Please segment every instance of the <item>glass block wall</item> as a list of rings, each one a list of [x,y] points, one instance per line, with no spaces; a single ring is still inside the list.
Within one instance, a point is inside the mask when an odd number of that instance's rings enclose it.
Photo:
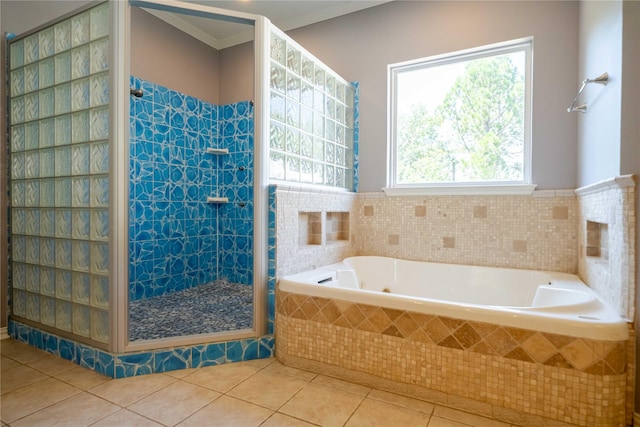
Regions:
[[[272,26],[270,41],[270,166],[270,179],[309,184],[315,184],[354,190],[354,87],[312,56],[278,29]]]
[[[163,295],[221,279],[240,284],[252,285],[253,218],[253,108],[248,101],[218,106],[149,81],[131,76],[131,87],[143,89],[143,98],[130,98],[130,138],[129,297],[131,301]],[[227,203],[207,203],[207,197],[227,198]],[[220,150],[211,154],[208,149]]]
[[[106,344],[109,339],[109,124],[109,5],[105,3],[24,37],[12,40],[9,46],[9,75],[10,175],[11,207],[12,315],[71,334],[80,340],[87,339]]]

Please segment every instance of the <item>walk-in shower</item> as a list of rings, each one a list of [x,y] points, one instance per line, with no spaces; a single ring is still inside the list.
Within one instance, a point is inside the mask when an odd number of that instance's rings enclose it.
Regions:
[[[224,77],[239,65],[223,50],[204,43],[179,30],[167,22],[180,23],[183,15],[134,7],[131,11],[130,150],[129,229],[129,337],[130,341],[252,329],[253,322],[253,232],[254,108],[250,100],[254,98],[254,55],[247,55],[239,66],[249,69],[243,82],[230,82]],[[254,25],[222,22],[236,33],[249,34],[250,40],[238,48],[252,54]],[[190,22],[203,26],[213,25],[211,19],[190,17]]]
[[[354,88],[261,16],[223,10],[191,3],[134,0],[95,3],[12,39],[8,43],[10,195],[10,336],[112,377],[120,377],[272,356],[275,303],[275,193],[269,179],[350,189],[357,182],[353,120]],[[221,27],[232,25],[248,29],[249,38],[217,44],[181,21],[185,15],[202,21],[213,20]],[[195,34],[204,44],[191,39],[175,48],[181,55],[193,50],[191,65],[185,57],[162,56],[176,40]],[[176,28],[191,28],[188,36]]]
[[[90,5],[56,21],[10,40],[8,52],[11,218],[11,256],[10,293],[13,336],[22,328],[42,342],[54,336],[65,342],[82,343],[114,353],[166,347],[168,338],[181,345],[259,337],[265,334],[266,246],[266,219],[266,201],[266,181],[255,174],[254,144],[254,134],[262,128],[253,100],[262,101],[259,91],[265,79],[256,79],[254,56],[265,52],[264,37],[255,30],[265,31],[268,21],[260,17],[175,2],[106,2]],[[132,59],[138,55],[162,55],[163,49],[151,33],[157,30],[160,39],[174,32],[181,13],[248,29],[250,50],[244,99],[225,102],[217,88],[196,88],[193,66],[203,59],[193,57],[190,71],[171,63],[185,58],[162,57],[167,69],[155,73]],[[182,50],[195,52],[193,44],[219,64],[221,52],[183,34]],[[218,81],[218,69],[200,77],[200,81]],[[139,29],[140,14],[157,28]],[[191,80],[186,89],[170,83]],[[256,194],[263,207],[254,208]]]

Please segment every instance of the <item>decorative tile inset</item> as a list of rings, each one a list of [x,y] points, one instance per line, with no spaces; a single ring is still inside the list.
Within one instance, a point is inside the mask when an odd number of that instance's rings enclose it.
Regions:
[[[566,206],[554,206],[552,209],[552,218],[554,219],[565,220],[569,218],[569,208]]]
[[[444,237],[443,236],[442,241],[443,248],[455,248],[455,238],[453,237]]]
[[[514,252],[525,253],[527,252],[527,242],[524,240],[514,240],[512,243],[512,248]]]

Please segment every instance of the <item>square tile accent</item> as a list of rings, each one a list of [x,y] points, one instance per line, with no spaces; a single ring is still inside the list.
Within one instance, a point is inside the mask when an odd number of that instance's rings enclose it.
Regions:
[[[474,206],[473,211],[473,217],[476,218],[487,218],[487,207],[485,206]]]
[[[554,206],[552,209],[552,217],[553,219],[564,220],[568,219],[569,217],[568,207],[566,206]]]
[[[455,248],[455,238],[453,237],[443,237],[442,240],[442,244],[444,248]]]
[[[513,243],[513,251],[515,252],[526,253],[527,251],[527,242],[524,240],[514,240]]]

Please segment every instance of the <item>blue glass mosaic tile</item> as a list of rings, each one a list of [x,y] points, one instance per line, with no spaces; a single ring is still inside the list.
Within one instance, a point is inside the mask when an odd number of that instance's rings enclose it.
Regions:
[[[96,350],[95,371],[103,375],[114,378],[115,374],[115,361],[113,355],[100,350]]]
[[[226,343],[215,343],[213,344],[199,345],[192,347],[192,367],[195,368],[216,365],[222,364],[226,362]]]
[[[232,362],[251,360],[258,358],[258,340],[254,339],[247,339],[245,340],[235,341],[227,343],[226,356],[227,361]]]
[[[59,355],[59,339],[56,335],[52,335],[47,333],[43,333],[43,350],[55,355]]]
[[[154,372],[163,372],[189,368],[191,365],[191,356],[192,352],[191,348],[175,348],[175,349],[164,351],[156,351],[154,357]]]
[[[59,338],[59,356],[67,360],[75,362],[76,360],[76,345],[73,341],[63,338]]]
[[[96,349],[82,344],[77,343],[76,346],[76,351],[74,363],[86,368],[95,369],[96,363]]]
[[[275,346],[275,340],[273,336],[268,336],[264,337],[261,337],[259,341],[259,358],[266,358],[273,357],[273,354]]]
[[[115,378],[121,378],[147,374],[153,373],[154,364],[153,363],[154,356],[152,352],[147,352],[145,353],[119,355],[115,363]]]
[[[15,327],[15,338],[20,341],[25,343],[29,343],[29,336],[30,328],[25,325],[17,323]]]
[[[32,328],[31,328],[28,333],[28,344],[39,349],[43,349],[44,348],[43,339],[43,333],[39,330]]]

